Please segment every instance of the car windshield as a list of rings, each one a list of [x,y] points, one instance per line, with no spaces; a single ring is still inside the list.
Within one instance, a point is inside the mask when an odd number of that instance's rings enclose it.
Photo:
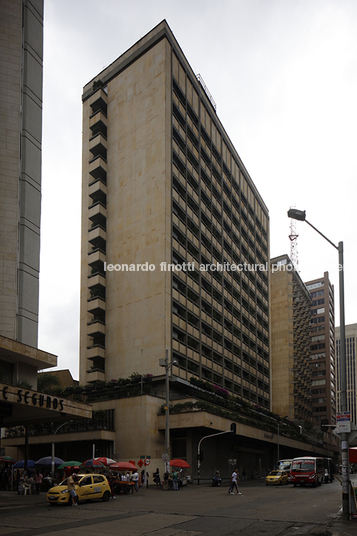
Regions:
[[[281,476],[281,471],[271,471],[270,475],[273,476]]]
[[[63,480],[59,485],[67,485],[67,482],[68,478],[67,478]]]

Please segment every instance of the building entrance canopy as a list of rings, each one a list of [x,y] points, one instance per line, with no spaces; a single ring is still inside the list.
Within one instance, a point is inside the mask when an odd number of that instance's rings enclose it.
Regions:
[[[92,418],[92,410],[91,406],[60,397],[45,394],[36,391],[30,387],[37,386],[37,371],[57,366],[57,357],[52,354],[0,335],[0,372],[2,372],[0,380],[0,427],[8,427],[39,423],[46,421],[64,421],[70,419]],[[4,375],[3,370],[9,373]]]
[[[63,398],[45,394],[32,390],[15,386],[0,383],[0,418],[1,426],[9,427],[14,426],[38,423],[47,420],[59,421],[74,418],[92,418],[92,408],[91,406]]]

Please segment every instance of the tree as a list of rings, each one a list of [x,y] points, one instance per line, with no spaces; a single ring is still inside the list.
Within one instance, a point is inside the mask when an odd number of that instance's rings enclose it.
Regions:
[[[56,375],[49,373],[42,373],[37,376],[37,389],[38,391],[46,394],[50,394],[52,390],[56,387],[60,387],[61,383],[59,379]]]

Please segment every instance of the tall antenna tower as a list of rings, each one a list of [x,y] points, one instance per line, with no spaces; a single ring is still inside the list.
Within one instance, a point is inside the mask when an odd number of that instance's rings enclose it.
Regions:
[[[297,234],[296,229],[296,220],[295,220],[291,218],[290,221],[290,232],[289,236],[290,242],[290,258],[297,272],[299,271],[298,249],[298,247],[297,249],[298,244],[297,240],[299,235]],[[294,207],[289,207],[292,208],[296,208],[296,206],[292,206]]]

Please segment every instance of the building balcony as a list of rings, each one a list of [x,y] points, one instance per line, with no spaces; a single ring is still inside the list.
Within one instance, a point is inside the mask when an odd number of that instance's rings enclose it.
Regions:
[[[105,373],[104,371],[96,370],[91,370],[87,371],[86,379],[88,383],[90,383],[100,381],[105,381]]]
[[[97,275],[92,276],[89,278],[88,279],[88,288],[90,289],[94,287],[101,286],[104,288],[105,288],[106,284],[106,280],[104,276],[100,274],[95,274]]]
[[[98,264],[96,263],[101,263],[104,265],[105,260],[106,262],[106,256],[100,251],[96,251],[89,255],[88,261],[88,265],[91,266]]]
[[[107,163],[100,154],[93,159],[89,162],[89,170],[88,168],[89,173],[95,180],[99,179],[106,184],[107,172]]]
[[[106,289],[104,285],[100,284],[96,284],[89,288],[89,299],[97,299],[95,298],[103,299],[105,302],[106,294]]]
[[[97,135],[90,139],[89,144],[89,149],[93,156],[93,158],[100,156],[102,157],[104,161],[107,161],[107,142],[106,138],[103,137],[102,134],[98,133]]]
[[[103,251],[101,252],[105,252],[106,248],[106,231],[105,231],[100,227],[96,227],[94,228],[89,230],[88,236],[88,240],[91,245],[96,249]]]
[[[87,330],[87,334],[90,336],[101,334],[105,335],[105,330],[106,332],[105,326],[106,325],[100,322],[96,322],[88,324]]]
[[[91,229],[92,229],[99,226],[104,230],[106,230],[106,209],[100,204],[96,204],[96,205],[90,208],[88,213],[88,217],[91,222]]]
[[[107,118],[105,114],[100,110],[99,110],[89,118],[89,128],[91,129],[93,138],[96,134],[100,134],[105,138],[107,138]]]
[[[105,302],[106,301],[101,298],[95,298],[88,301],[87,309],[88,313],[90,313],[94,315],[99,315],[103,314],[103,310],[105,313]]]
[[[87,359],[92,360],[99,358],[104,359],[105,357],[105,348],[97,346],[98,347],[93,347],[87,348]]]
[[[103,89],[104,88],[99,88],[89,99],[89,105],[91,108],[93,114],[94,114],[99,111],[101,111],[106,117],[107,113],[107,99],[108,99],[107,95]]]
[[[97,180],[90,185],[88,190],[88,194],[92,199],[94,204],[96,200],[100,201],[105,199],[106,201],[107,192],[107,188],[105,184],[99,180]]]

